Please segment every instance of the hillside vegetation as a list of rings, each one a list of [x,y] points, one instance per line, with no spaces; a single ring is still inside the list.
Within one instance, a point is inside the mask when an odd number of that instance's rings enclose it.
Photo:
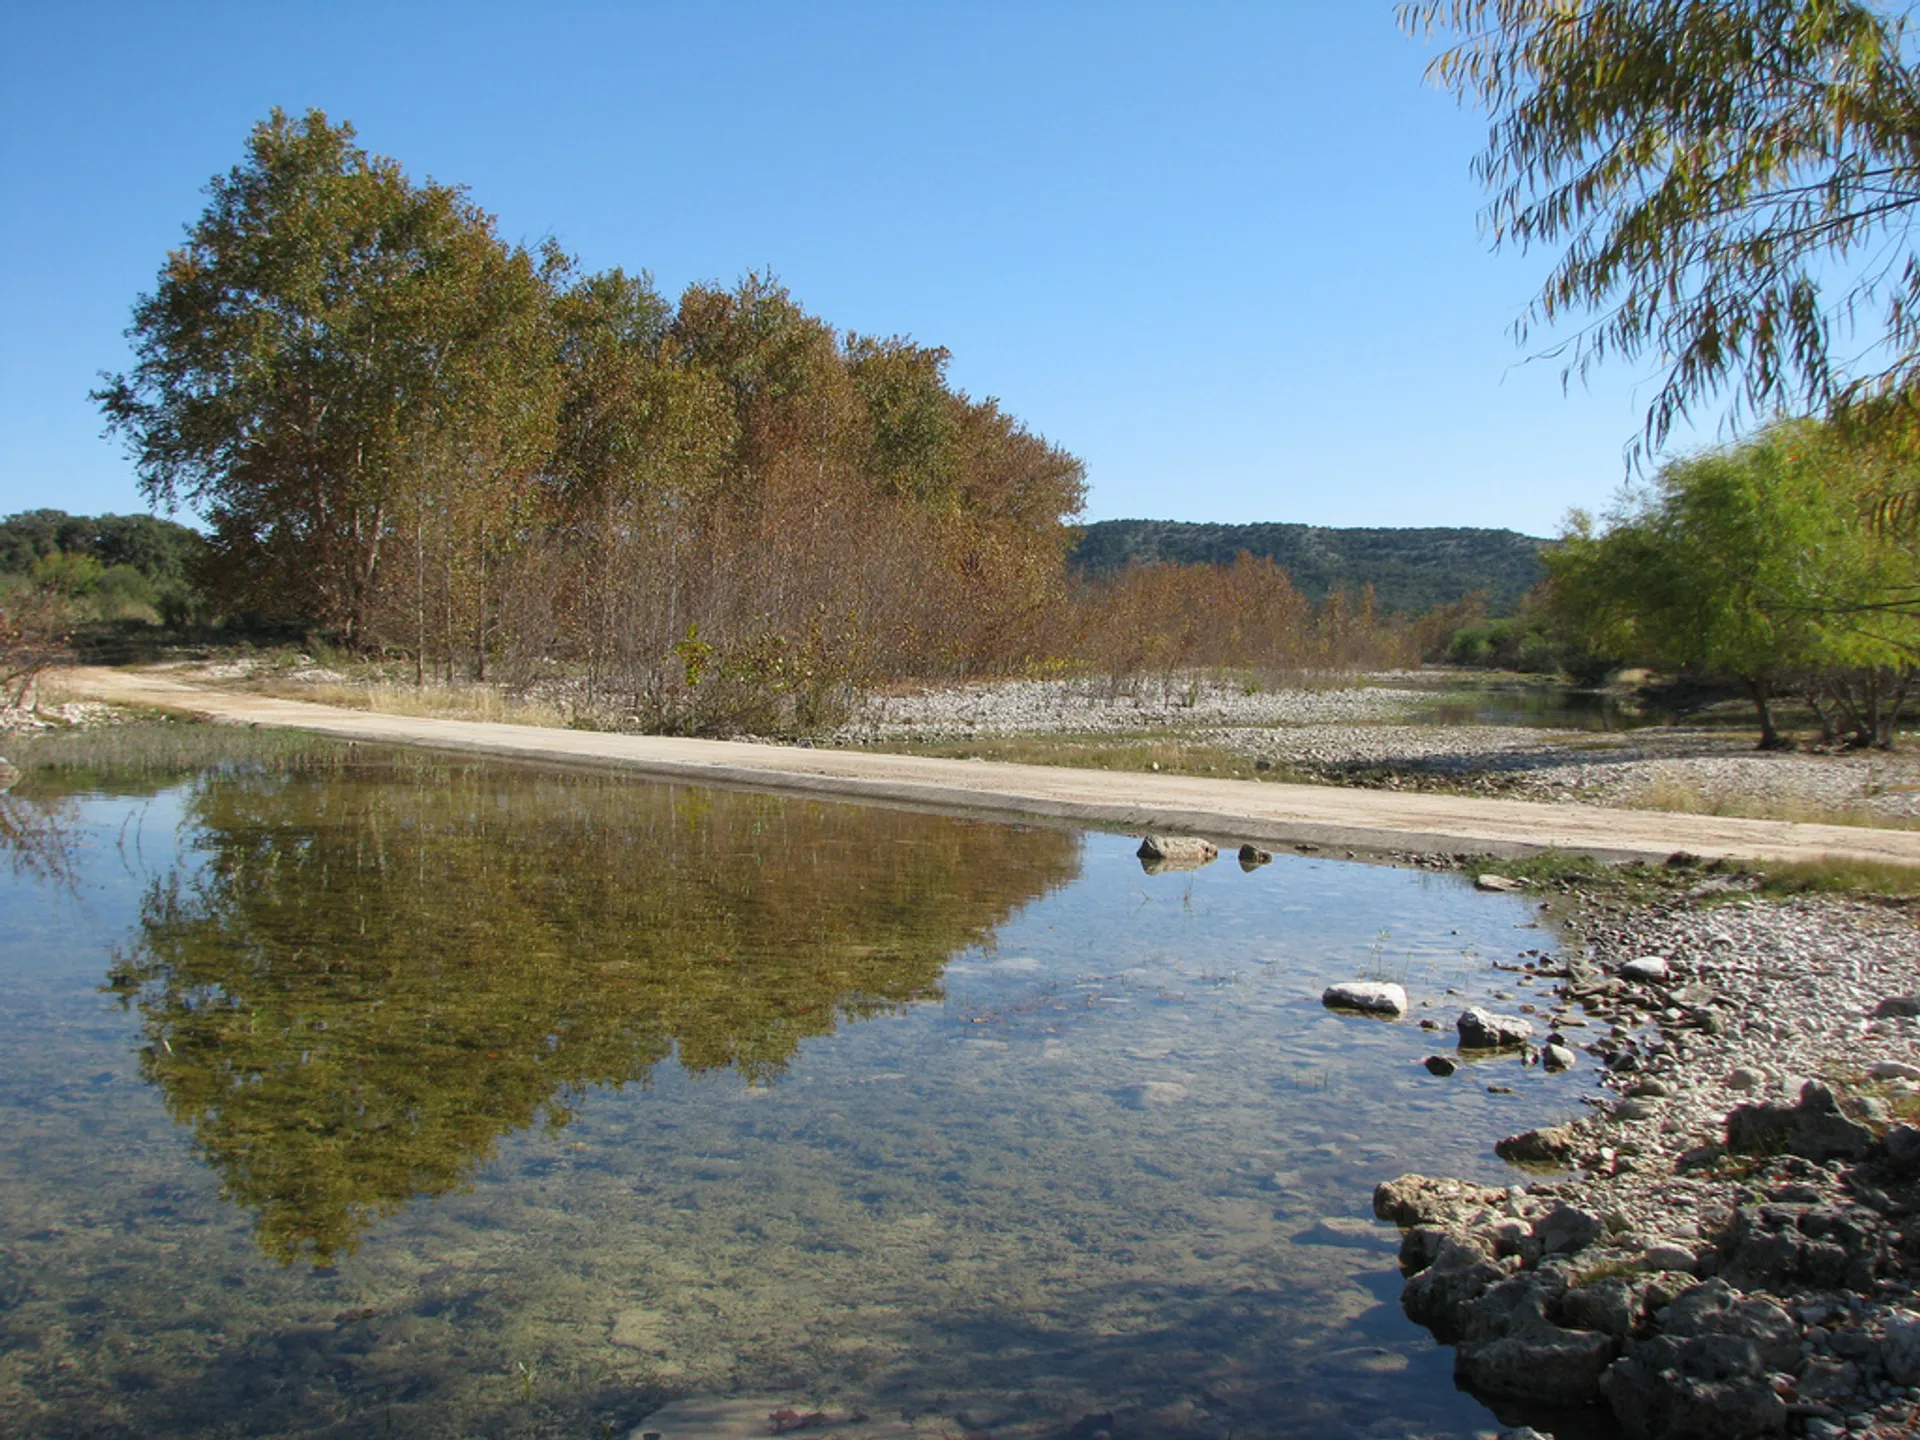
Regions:
[[[1453,528],[1332,528],[1283,523],[1225,524],[1125,519],[1090,523],[1069,557],[1071,566],[1085,578],[1105,577],[1134,564],[1230,564],[1241,551],[1279,566],[1307,600],[1321,604],[1336,590],[1356,591],[1371,584],[1380,611],[1412,614],[1455,603],[1474,592],[1485,590],[1488,614],[1509,615],[1545,573],[1539,555],[1550,542],[1503,529]]]

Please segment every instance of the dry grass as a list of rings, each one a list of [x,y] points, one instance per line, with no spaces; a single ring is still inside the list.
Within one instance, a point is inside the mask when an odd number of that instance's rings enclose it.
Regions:
[[[1862,803],[1823,805],[1799,799],[1735,793],[1697,781],[1662,775],[1631,794],[1627,808],[1752,819],[1904,830],[1920,830],[1920,818],[1893,814]]]
[[[391,715],[428,718],[445,718],[565,729],[574,719],[565,709],[546,701],[506,694],[492,686],[479,685],[450,688],[443,685],[415,686],[379,681],[363,684],[336,682],[304,682],[268,678],[251,681],[244,688],[263,695]]]
[[[889,753],[1129,772],[1154,772],[1217,778],[1313,783],[1315,777],[1282,765],[1258,771],[1252,758],[1217,745],[1162,736],[1068,735],[982,737],[967,740],[888,742],[856,747]]]

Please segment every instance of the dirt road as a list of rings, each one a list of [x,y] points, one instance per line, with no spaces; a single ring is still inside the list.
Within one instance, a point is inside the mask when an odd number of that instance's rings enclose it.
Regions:
[[[94,698],[192,713],[222,722],[289,727],[343,739],[613,770],[711,784],[917,806],[1010,818],[1041,817],[1107,828],[1206,835],[1226,844],[1312,845],[1330,849],[1515,854],[1554,848],[1612,858],[1662,858],[1679,849],[1709,858],[1793,860],[1838,857],[1920,866],[1920,832],[1625,810],[1594,806],[1088,770],[559,729],[371,713],[192,686],[149,672],[89,668],[62,673],[66,688]]]

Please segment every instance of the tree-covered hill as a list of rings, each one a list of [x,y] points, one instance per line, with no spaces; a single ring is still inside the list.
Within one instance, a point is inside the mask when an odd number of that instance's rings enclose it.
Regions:
[[[1509,614],[1544,573],[1539,554],[1550,542],[1503,529],[1455,528],[1332,528],[1286,523],[1222,524],[1127,519],[1089,523],[1069,558],[1075,572],[1090,578],[1118,571],[1131,563],[1228,564],[1243,551],[1281,566],[1304,596],[1318,603],[1339,586],[1352,591],[1371,583],[1380,610],[1417,613],[1484,589],[1490,614]]]

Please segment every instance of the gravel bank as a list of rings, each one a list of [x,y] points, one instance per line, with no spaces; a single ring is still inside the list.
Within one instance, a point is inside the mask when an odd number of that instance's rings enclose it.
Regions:
[[[1391,789],[1430,789],[1627,807],[1811,817],[1841,809],[1872,823],[1920,823],[1920,754],[1756,752],[1746,740],[1695,728],[1665,727],[1612,732],[1520,726],[1409,724],[1408,716],[1435,703],[1441,693],[1405,674],[1386,674],[1360,685],[1256,691],[1196,678],[1187,684],[1142,683],[1124,694],[1086,680],[1014,681],[948,687],[872,698],[830,743],[880,746],[1020,736],[1176,736],[1332,783]]]
[[[1602,1090],[1589,1117],[1501,1142],[1502,1154],[1564,1172],[1509,1191],[1408,1176],[1381,1186],[1375,1210],[1404,1227],[1405,1309],[1455,1348],[1460,1377],[1483,1393],[1542,1402],[1607,1405],[1632,1436],[1914,1436],[1920,1427],[1920,1135],[1902,1117],[1920,1114],[1920,934],[1913,912],[1837,899],[1701,903],[1728,881],[1708,877],[1675,900],[1640,907],[1587,901],[1570,916],[1561,958],[1528,962],[1533,975],[1559,981],[1549,1023],[1579,1064],[1601,1067]]]

